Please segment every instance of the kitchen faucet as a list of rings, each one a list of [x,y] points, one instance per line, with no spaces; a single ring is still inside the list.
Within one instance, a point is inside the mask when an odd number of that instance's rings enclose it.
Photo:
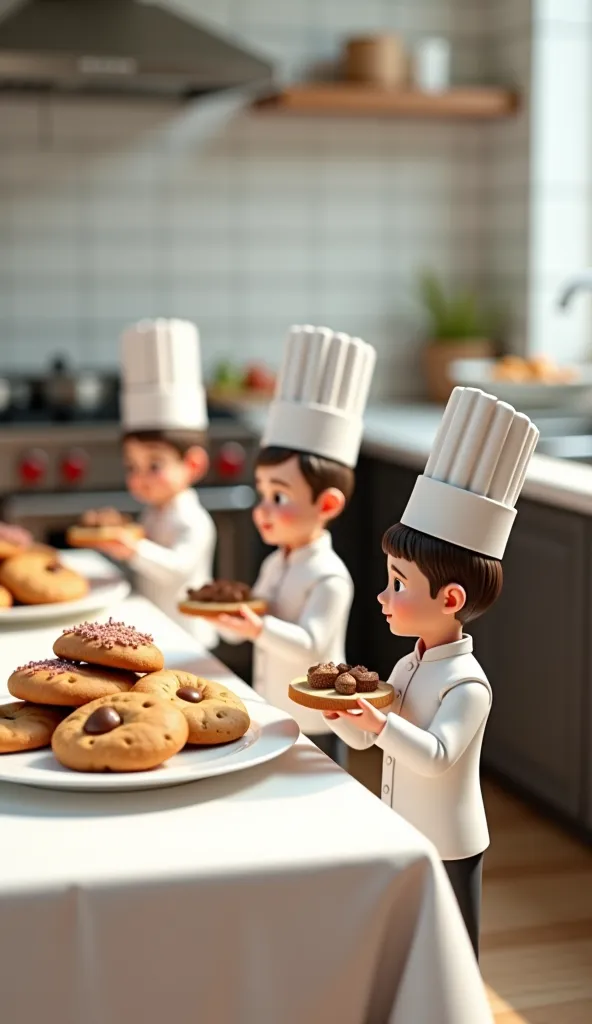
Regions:
[[[566,309],[574,295],[579,291],[583,289],[592,290],[592,268],[589,268],[567,280],[559,296],[558,304],[561,309]]]

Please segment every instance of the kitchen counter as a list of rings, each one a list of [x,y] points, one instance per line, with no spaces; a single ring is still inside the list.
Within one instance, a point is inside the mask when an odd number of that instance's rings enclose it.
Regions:
[[[443,407],[419,403],[385,403],[370,406],[366,412],[363,449],[364,454],[377,457],[421,471],[425,465],[443,412]],[[535,454],[532,459],[522,493],[524,497],[556,507],[592,515],[592,466],[565,460]],[[262,433],[267,412],[265,406],[242,411],[245,420],[254,431]]]

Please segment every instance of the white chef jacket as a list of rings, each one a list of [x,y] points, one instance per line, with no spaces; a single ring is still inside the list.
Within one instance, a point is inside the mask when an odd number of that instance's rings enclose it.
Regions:
[[[295,677],[306,676],[308,668],[315,663],[333,661],[337,663],[345,661],[345,643],[347,627],[353,596],[353,582],[345,565],[333,549],[330,533],[325,530],[318,539],[287,554],[280,548],[264,559],[252,594],[267,601],[269,610],[262,620],[264,628],[254,644],[253,688],[271,704],[288,712],[297,722],[305,735],[327,734],[331,729],[321,713],[296,704],[288,696],[288,685]],[[224,639],[236,642],[236,634],[220,631]]]
[[[427,650],[421,655],[417,644],[413,653],[399,660],[389,679],[395,691],[394,701],[387,710],[387,723],[379,736],[359,731],[344,719],[329,721],[333,731],[354,749],[365,749],[375,744],[383,749],[382,799],[433,842],[443,860],[467,858],[482,852],[490,843],[481,790],[479,770],[481,747],[492,698],[491,686],[472,653],[472,637],[464,635],[458,641]]]
[[[212,580],[216,538],[216,529],[211,516],[203,507],[195,490],[187,488],[162,508],[151,506],[144,510],[141,520],[147,536],[138,543],[136,551],[129,564],[134,574],[134,583],[137,590],[208,648],[216,646],[218,640],[216,632],[206,621],[183,615],[178,611],[179,600],[185,597],[188,586],[197,588]]]

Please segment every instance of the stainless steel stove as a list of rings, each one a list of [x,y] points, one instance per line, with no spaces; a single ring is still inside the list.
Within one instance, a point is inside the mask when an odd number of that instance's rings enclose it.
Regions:
[[[121,451],[121,428],[117,418],[119,382],[115,376],[90,372],[72,373],[61,359],[55,361],[47,375],[0,377],[0,505],[0,517],[30,529],[37,539],[64,547],[66,528],[87,508],[108,504],[125,511],[137,512],[140,508],[126,492]],[[257,440],[241,421],[221,408],[211,408],[209,436],[210,471],[197,489],[203,503],[215,519],[218,531],[217,576],[250,580],[254,577],[257,539],[250,517],[255,498],[252,482]]]

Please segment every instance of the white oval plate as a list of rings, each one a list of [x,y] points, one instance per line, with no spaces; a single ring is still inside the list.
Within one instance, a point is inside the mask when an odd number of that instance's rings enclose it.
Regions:
[[[538,381],[519,382],[495,379],[493,373],[497,361],[489,359],[460,359],[452,362],[450,369],[450,376],[455,385],[459,385],[479,388],[520,409],[542,410],[548,408],[557,408],[568,405],[576,398],[592,392],[592,367],[585,365],[577,366],[578,376],[574,381],[562,383],[546,383]]]
[[[90,590],[83,598],[72,601],[40,605],[16,606],[0,610],[0,627],[9,627],[15,624],[21,624],[50,621],[56,619],[73,619],[118,603],[125,599],[129,594],[131,589],[130,583],[119,575],[106,577],[89,578]]]
[[[129,791],[162,788],[243,770],[276,758],[289,749],[298,740],[299,728],[295,721],[285,713],[262,702],[249,702],[250,727],[244,737],[234,743],[219,747],[186,749],[155,770],[131,773],[85,773],[72,771],[57,763],[50,748],[22,753],[0,755],[0,781],[51,789],[98,792]]]

